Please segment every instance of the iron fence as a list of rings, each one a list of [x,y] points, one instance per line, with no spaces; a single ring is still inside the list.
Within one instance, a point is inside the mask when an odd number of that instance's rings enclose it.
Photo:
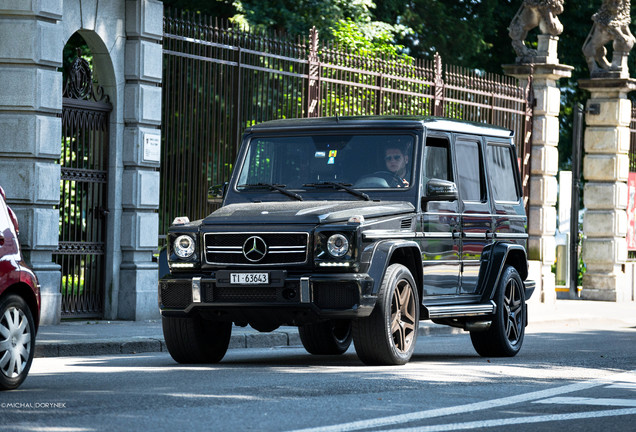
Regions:
[[[204,217],[219,205],[210,193],[212,186],[225,182],[231,173],[241,134],[246,127],[271,119],[344,115],[434,115],[493,124],[515,130],[525,191],[528,185],[532,107],[530,87],[520,87],[515,78],[492,74],[483,75],[475,71],[443,64],[439,55],[433,61],[412,59],[400,56],[376,58],[363,57],[342,49],[320,43],[315,29],[310,30],[308,39],[293,41],[270,35],[257,35],[207,17],[171,10],[164,17],[163,135],[161,181],[160,232],[165,233],[174,216],[187,215],[192,219]]]

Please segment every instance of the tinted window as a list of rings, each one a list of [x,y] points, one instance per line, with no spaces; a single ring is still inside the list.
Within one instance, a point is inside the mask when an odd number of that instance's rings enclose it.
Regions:
[[[8,211],[2,197],[0,197],[0,233],[4,239],[0,243],[0,260],[7,260],[14,259],[19,260],[20,258],[18,254],[19,251],[17,237],[13,224],[9,216]]]
[[[449,159],[448,141],[444,139],[434,138],[429,138],[426,143],[426,146],[424,150],[424,176],[428,179],[434,178],[437,179],[452,181],[452,172],[450,168]]]
[[[489,169],[489,177],[491,180],[493,198],[497,201],[519,201],[519,196],[515,179],[515,173],[513,163],[513,158],[512,149],[508,146],[488,145],[487,149],[487,153]]]
[[[474,141],[456,141],[457,184],[461,199],[464,201],[485,201],[485,192],[483,170],[483,164],[480,150],[479,143]]]
[[[250,190],[248,185],[263,183],[282,185],[295,189],[305,189],[305,184],[324,182],[342,182],[358,188],[376,188],[405,187],[411,183],[413,169],[414,137],[409,134],[355,134],[330,135],[322,134],[277,137],[257,137],[251,140],[245,161],[240,168],[240,174],[237,187],[239,191]],[[394,174],[405,180],[398,186],[392,185]],[[324,188],[317,191],[333,192]]]

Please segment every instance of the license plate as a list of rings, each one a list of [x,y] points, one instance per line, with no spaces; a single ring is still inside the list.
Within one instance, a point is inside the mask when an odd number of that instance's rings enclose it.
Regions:
[[[230,283],[233,284],[247,285],[260,284],[269,284],[269,273],[230,273]]]

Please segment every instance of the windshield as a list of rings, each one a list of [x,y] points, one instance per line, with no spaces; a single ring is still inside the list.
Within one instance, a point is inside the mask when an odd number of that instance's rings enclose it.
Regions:
[[[313,135],[282,137],[259,137],[251,140],[244,163],[241,168],[237,187],[239,191],[271,185],[288,189],[306,190],[319,188],[337,183],[357,189],[400,188],[408,188],[412,184],[413,168],[414,136],[409,134],[379,134],[369,135],[360,133],[353,135]]]

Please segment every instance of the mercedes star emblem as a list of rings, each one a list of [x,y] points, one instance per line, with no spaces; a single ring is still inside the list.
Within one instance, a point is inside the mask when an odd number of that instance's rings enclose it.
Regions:
[[[256,236],[252,236],[247,239],[243,245],[243,254],[245,258],[252,262],[257,262],[263,259],[267,252],[267,246],[265,242],[261,237]]]

